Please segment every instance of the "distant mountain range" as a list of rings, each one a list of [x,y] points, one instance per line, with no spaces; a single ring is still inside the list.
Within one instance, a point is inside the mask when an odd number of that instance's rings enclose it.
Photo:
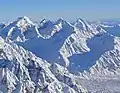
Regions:
[[[15,21],[8,23],[10,24],[5,24],[1,23],[0,26],[0,93],[119,93],[120,91],[120,79],[119,81],[120,73],[120,21],[104,21],[102,20],[90,22],[79,18],[75,21],[71,23],[61,18],[55,21],[51,21],[46,19],[36,22],[32,22],[27,16],[17,18]]]

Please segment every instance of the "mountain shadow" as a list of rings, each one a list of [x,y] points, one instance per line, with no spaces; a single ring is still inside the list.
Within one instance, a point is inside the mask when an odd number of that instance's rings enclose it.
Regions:
[[[90,51],[83,54],[76,54],[70,57],[69,56],[70,63],[71,61],[69,69],[71,72],[76,72],[78,71],[83,72],[85,70],[89,70],[91,66],[92,67],[100,57],[101,55],[107,51],[112,50],[114,47],[114,37],[111,36],[107,34],[103,34],[105,35],[97,35],[92,38],[91,39],[87,41],[87,44],[90,49]]]
[[[60,62],[58,63],[63,64],[63,60],[64,61],[61,56],[59,52],[59,51],[62,46],[64,42],[68,37],[69,36],[73,33],[74,29],[75,28],[73,28],[69,26],[69,27],[66,28],[64,27],[58,32],[55,33],[53,37],[52,35],[52,37],[48,39],[44,39],[40,37],[38,38],[28,40],[25,42],[19,43],[21,42],[17,42],[17,44],[32,52],[37,56],[42,58],[43,59],[47,60],[49,63],[49,61],[52,62]]]

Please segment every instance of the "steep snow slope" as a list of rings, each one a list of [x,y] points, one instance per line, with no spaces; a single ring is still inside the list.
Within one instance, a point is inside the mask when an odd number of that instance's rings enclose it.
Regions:
[[[82,54],[77,54],[70,57],[69,58],[71,62],[74,62],[72,63],[71,64],[70,69],[74,71],[76,70],[79,71],[89,70],[90,67],[94,65],[101,55],[107,51],[112,50],[114,46],[114,37],[108,34],[100,34],[102,35],[97,35],[87,41],[87,45],[89,48],[91,50],[87,52]],[[99,46],[99,50],[98,48]],[[108,42],[109,41],[111,42]]]
[[[39,34],[38,30],[37,25],[32,22],[28,17],[25,16],[23,17],[16,18],[18,19],[16,20],[13,22],[12,22],[3,28],[1,32],[1,36],[4,38],[8,38],[14,41],[19,41],[20,42],[28,40],[26,39],[30,39],[34,38],[39,37],[40,34]]]
[[[108,51],[103,53],[103,55],[101,55],[101,56],[97,61],[95,65],[90,69],[91,73],[91,74],[102,75],[100,76],[105,75],[110,75],[114,74],[117,75],[115,74],[119,75],[120,73],[119,74],[120,62],[120,57],[119,59],[120,55],[120,38],[118,37],[114,37],[113,45],[110,46],[114,47],[112,49]]]
[[[35,55],[30,52],[23,49],[23,48],[16,45],[12,43],[8,42],[7,43],[5,40],[3,49],[1,49],[0,54],[0,91],[4,93],[76,93],[85,92],[84,88],[83,88],[78,84],[76,84],[72,74],[70,74],[68,70],[65,68],[55,63],[51,64],[50,64],[46,61],[41,59],[41,58],[36,57]]]
[[[51,64],[50,64],[44,60],[35,56],[35,55],[30,52],[23,49],[23,48],[11,43],[5,41],[3,49],[1,52],[0,57],[0,76],[1,74],[0,83],[1,83],[0,87],[0,91],[4,93],[12,92],[15,93],[30,93],[28,92],[35,93],[87,93],[87,91],[96,92],[100,93],[105,91],[110,93],[119,92],[120,90],[116,87],[119,85],[119,81],[118,77],[116,80],[115,76],[112,74],[111,78],[111,79],[107,77],[102,78],[99,77],[95,78],[89,74],[89,75],[87,73],[82,75],[82,78],[81,76],[77,76],[70,74],[68,70],[65,68],[55,63]],[[106,83],[110,86],[109,87],[103,86],[103,84],[107,84]],[[114,48],[118,48],[120,46],[118,45]],[[96,90],[96,85],[98,86]],[[111,85],[115,84],[112,87]],[[93,74],[97,75],[96,73]],[[112,78],[113,76],[115,77],[113,78]]]
[[[51,32],[52,32],[54,27],[54,23],[49,20],[43,19],[40,23],[38,30],[39,30],[41,35],[46,38],[50,38],[51,36]]]
[[[85,21],[81,19],[79,19],[75,22],[74,27],[74,33],[73,33],[69,36],[68,37],[65,41],[63,45],[60,50],[61,55],[63,56],[64,60],[68,61],[69,64],[71,62],[71,64],[76,62],[73,61],[75,61],[74,59],[71,61],[68,59],[70,57],[74,55],[75,54],[82,54],[86,52],[90,51],[90,49],[87,44],[87,40],[88,40],[98,34],[99,35],[100,35],[106,32],[105,30],[101,29],[97,30],[97,28],[96,30],[97,26],[94,26],[89,24]]]
[[[119,81],[120,73],[120,57],[119,59],[120,55],[120,38],[118,37],[114,37],[114,41],[112,47],[113,45],[115,46],[111,49],[102,54],[92,67],[88,70],[84,71],[83,73],[79,73],[80,77],[77,77],[77,81],[83,86],[81,87],[85,87],[90,93],[94,92],[92,93],[119,93],[120,91],[119,87],[120,85],[120,79]],[[83,79],[79,78],[82,77],[83,77]]]
[[[61,18],[59,19],[55,22],[48,20],[44,19],[40,22],[39,29],[40,34],[45,38],[49,39],[51,37],[58,32],[62,30],[60,29],[63,29],[63,26],[69,24],[69,25],[71,24],[67,22]],[[65,30],[65,27],[64,28]]]

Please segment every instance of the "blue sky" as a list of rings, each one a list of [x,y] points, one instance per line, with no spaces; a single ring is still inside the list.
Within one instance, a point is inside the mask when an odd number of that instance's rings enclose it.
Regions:
[[[74,20],[79,17],[84,19],[91,20],[103,19],[116,18],[120,18],[120,0],[1,0],[0,3],[0,21],[8,21],[13,20],[17,17],[26,15],[27,16],[34,20],[41,20],[41,18],[46,17],[44,18],[51,19],[51,20],[58,19],[60,17],[62,17],[67,20]]]

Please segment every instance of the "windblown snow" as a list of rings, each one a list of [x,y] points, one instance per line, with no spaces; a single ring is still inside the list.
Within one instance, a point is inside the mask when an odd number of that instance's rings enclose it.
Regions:
[[[119,81],[120,75],[120,35],[119,31],[120,27],[119,23],[114,24],[109,22],[89,22],[80,18],[75,21],[71,23],[61,18],[56,21],[51,21],[43,18],[40,22],[36,23],[32,21],[27,16],[17,18],[14,22],[7,24],[0,23],[0,93],[120,93],[120,79]]]

